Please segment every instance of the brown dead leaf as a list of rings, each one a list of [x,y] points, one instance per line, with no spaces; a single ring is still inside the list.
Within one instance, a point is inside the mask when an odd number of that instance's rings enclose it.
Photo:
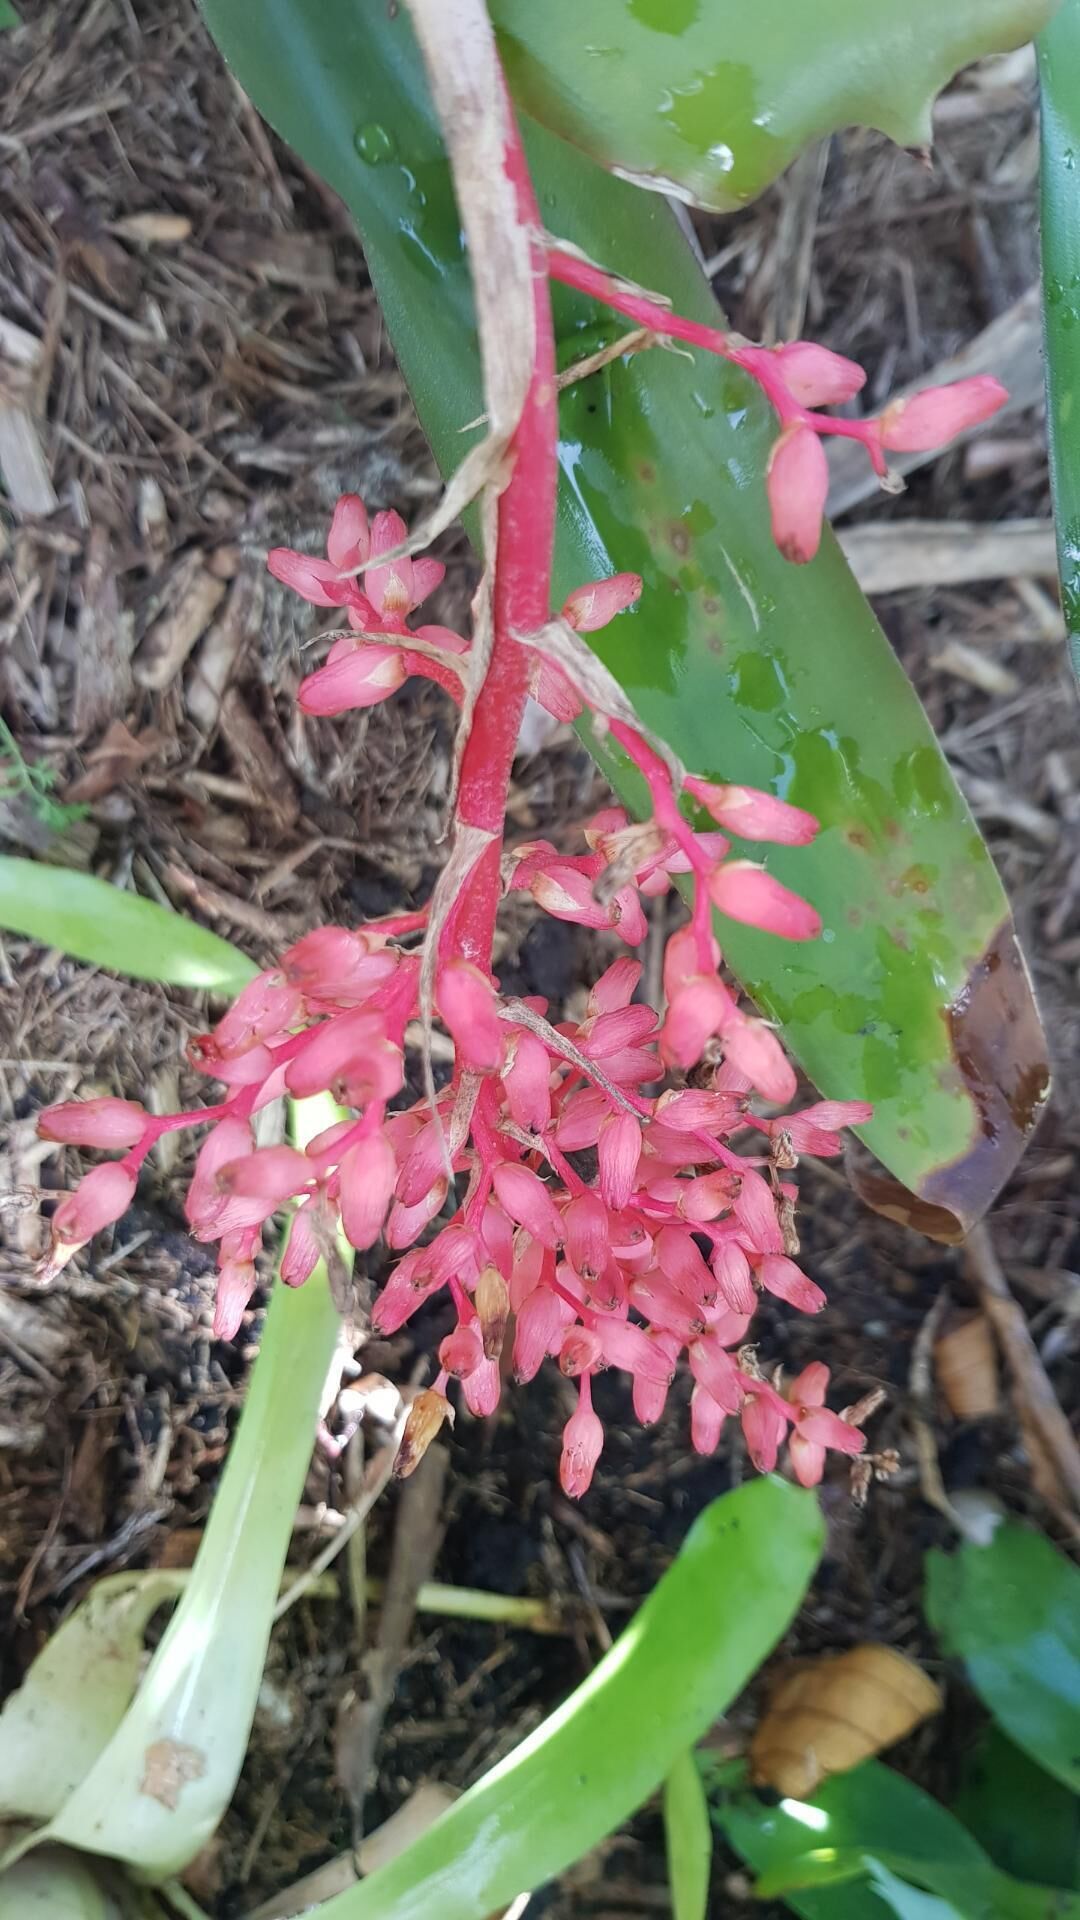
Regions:
[[[821,1781],[896,1743],[943,1706],[939,1690],[919,1666],[894,1650],[878,1643],[866,1643],[844,1653],[804,1664],[781,1679],[751,1741],[750,1758],[752,1782],[794,1798],[805,1798]]]
[[[999,1410],[1000,1396],[996,1347],[988,1320],[981,1312],[957,1317],[939,1337],[934,1346],[934,1365],[938,1383],[951,1411],[957,1418],[970,1420],[991,1416]]]
[[[166,1738],[150,1744],[145,1751],[143,1775],[140,1784],[140,1792],[154,1799],[171,1811],[175,1811],[184,1785],[203,1776],[206,1769],[206,1757],[200,1750],[181,1742]]]

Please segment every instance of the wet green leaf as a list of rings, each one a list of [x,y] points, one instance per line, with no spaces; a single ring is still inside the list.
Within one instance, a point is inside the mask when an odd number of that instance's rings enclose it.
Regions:
[[[954,1907],[963,1920],[1079,1920],[1080,1897],[1002,1874],[960,1822],[929,1795],[880,1762],[871,1761],[829,1780],[806,1802],[784,1800],[772,1807],[747,1791],[720,1797],[713,1815],[732,1847],[759,1876],[758,1890],[762,1897],[779,1897],[805,1920],[878,1920],[901,1911],[910,1920],[924,1920],[916,1904],[899,1898],[909,1890],[926,1892]]]
[[[712,1839],[709,1815],[701,1774],[693,1751],[688,1750],[675,1760],[664,1783],[663,1802],[668,1876],[674,1920],[706,1920],[712,1850]]]
[[[811,140],[856,123],[878,128],[903,145],[920,148],[932,145],[932,100],[962,64],[979,56],[1016,47],[1040,31],[1058,0],[892,0],[814,0],[812,5],[770,0],[588,0],[490,0],[513,91],[530,113],[593,158],[648,187],[721,211],[738,207],[761,192]]]
[[[619,1825],[654,1791],[670,1768],[738,1692],[789,1624],[818,1560],[824,1529],[815,1499],[776,1478],[758,1479],[715,1502],[694,1523],[676,1559],[614,1646],[575,1693],[518,1748],[481,1780],[402,1856],[320,1909],[320,1920],[476,1920],[556,1875]]]
[[[1037,41],[1041,90],[1042,180],[1042,253],[1049,437],[1063,607],[1074,673],[1080,678],[1080,0],[1063,0],[1062,8]]]
[[[0,0],[0,31],[16,27],[21,24],[20,17],[13,4],[13,0]]]
[[[556,592],[617,569],[643,574],[642,604],[595,641],[642,716],[696,772],[768,788],[814,811],[824,828],[813,848],[767,850],[768,868],[818,906],[826,926],[821,940],[796,947],[723,920],[717,924],[728,960],[824,1094],[876,1103],[866,1140],[895,1177],[920,1196],[919,1222],[946,1233],[982,1214],[1017,1159],[1046,1087],[1045,1045],[999,881],[914,693],[830,536],[812,567],[791,568],[771,543],[763,473],[776,422],[755,388],[730,366],[652,351],[582,381],[563,394]],[[438,460],[452,470],[472,440],[461,429],[482,411],[470,289],[446,162],[404,8],[358,10],[350,0],[265,0],[255,19],[245,0],[202,0],[208,23],[258,105],[355,212],[389,331]],[[525,129],[545,223],[635,281],[666,290],[684,313],[716,320],[714,299],[669,208],[603,173],[541,128]],[[622,328],[585,300],[559,293],[555,307],[563,362]],[[604,763],[628,798],[639,799],[624,761]],[[909,1199],[886,1197],[907,1218]]]
[[[14,857],[0,856],[0,928],[32,938],[85,962],[141,979],[233,995],[258,971],[239,949],[186,917],[90,875]]]
[[[1080,1571],[1037,1532],[1015,1524],[1004,1524],[986,1547],[966,1543],[951,1556],[935,1551],[927,1556],[926,1612],[947,1653],[962,1660],[971,1685],[994,1718],[1015,1743],[1074,1792],[1080,1792]]]
[[[965,1760],[960,1786],[950,1808],[1003,1870],[1022,1879],[1039,1880],[1065,1888],[1080,1889],[1080,1798],[1040,1767],[991,1723]]]

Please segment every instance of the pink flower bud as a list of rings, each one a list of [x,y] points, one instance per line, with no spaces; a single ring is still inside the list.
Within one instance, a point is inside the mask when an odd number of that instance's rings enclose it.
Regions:
[[[642,1146],[641,1127],[633,1115],[620,1112],[605,1119],[599,1132],[598,1149],[600,1191],[605,1204],[615,1212],[627,1206],[633,1191]]]
[[[326,1090],[343,1104],[360,1107],[370,1100],[387,1101],[402,1085],[403,1065],[400,1050],[387,1040],[382,1016],[377,1011],[361,1008],[327,1021],[311,1029],[295,1058],[289,1062],[286,1072],[286,1085],[295,1098],[306,1098]]]
[[[222,1167],[215,1177],[221,1204],[213,1216],[210,1230],[199,1233],[198,1238],[216,1238],[260,1225],[282,1206],[285,1200],[303,1191],[310,1184],[314,1169],[304,1154],[286,1145],[258,1149]]]
[[[642,974],[642,964],[625,955],[609,966],[596,982],[590,992],[587,1011],[590,1019],[629,1006]]]
[[[743,1072],[757,1091],[766,1099],[780,1105],[785,1105],[795,1096],[797,1077],[775,1034],[761,1021],[738,1014],[722,1031],[723,1043],[727,1058]]]
[[[768,1181],[759,1173],[748,1166],[741,1175],[739,1190],[733,1202],[733,1211],[742,1244],[757,1254],[783,1251],[783,1239],[772,1189]]]
[[[706,1331],[706,1323],[702,1311],[684,1294],[654,1270],[631,1282],[629,1293],[630,1301],[636,1310],[655,1327],[683,1342],[689,1342]]]
[[[517,1126],[528,1132],[541,1132],[548,1126],[551,1116],[551,1063],[545,1046],[538,1036],[519,1029],[511,1032],[509,1043],[510,1061],[501,1075],[511,1116]]]
[[[256,1273],[253,1261],[227,1257],[222,1262],[218,1274],[212,1332],[215,1339],[230,1340],[235,1337],[242,1323],[244,1313],[256,1285]]]
[[[808,1313],[819,1313],[826,1304],[826,1296],[820,1288],[801,1272],[792,1260],[780,1254],[769,1254],[762,1260],[758,1269],[758,1277],[762,1286],[769,1292],[801,1311]]]
[[[406,1206],[399,1200],[394,1202],[385,1223],[384,1235],[388,1247],[397,1251],[412,1245],[430,1222],[440,1213],[448,1190],[448,1179],[443,1175],[434,1181],[427,1193],[411,1206]]]
[[[502,1063],[505,1029],[497,1014],[498,998],[492,985],[474,965],[459,959],[441,968],[436,981],[436,1006],[453,1039],[462,1065],[475,1073],[495,1072]]]
[[[572,723],[584,709],[584,702],[563,670],[552,661],[541,658],[536,672],[533,696],[542,708],[563,724]]]
[[[697,1338],[689,1347],[688,1356],[694,1378],[716,1402],[725,1413],[738,1413],[742,1401],[742,1391],[738,1369],[731,1355],[724,1349],[715,1333],[711,1332]]]
[[[228,1117],[219,1122],[204,1142],[197,1155],[192,1179],[189,1185],[184,1208],[187,1219],[197,1239],[204,1240],[216,1238],[215,1222],[224,1204],[225,1197],[218,1184],[217,1175],[223,1167],[251,1153],[253,1143],[251,1129],[246,1121]]]
[[[716,907],[731,918],[793,941],[816,938],[821,933],[821,920],[816,910],[759,866],[747,861],[729,860],[714,870],[709,879],[709,892]]]
[[[736,1314],[753,1314],[757,1301],[749,1262],[743,1249],[732,1241],[722,1241],[714,1247],[711,1265],[721,1295],[728,1308]]]
[[[555,862],[534,873],[529,882],[529,889],[540,906],[553,917],[595,929],[610,928],[616,919],[612,908],[598,903],[593,896],[592,883],[586,875],[565,863]]]
[[[148,1123],[148,1117],[142,1106],[135,1102],[112,1097],[102,1097],[85,1101],[68,1101],[46,1108],[38,1115],[37,1132],[43,1139],[76,1146],[106,1149],[129,1149],[140,1139]]]
[[[270,573],[283,584],[312,604],[322,607],[369,605],[356,580],[340,578],[338,568],[329,561],[285,548],[275,548],[267,555],[267,566]],[[371,608],[372,626],[378,625],[375,610]]]
[[[921,391],[909,398],[897,398],[883,410],[878,425],[881,445],[889,451],[912,452],[931,451],[993,416],[1004,404],[1008,397],[1007,390],[992,376],[978,375],[946,385]]]
[[[635,603],[640,597],[643,585],[641,577],[632,573],[620,573],[573,590],[563,605],[562,616],[575,631],[583,633],[596,631],[606,626],[619,614]]]
[[[428,1263],[429,1249],[415,1249],[399,1262],[377,1297],[372,1312],[372,1325],[374,1333],[386,1337],[399,1330],[431,1295],[442,1287],[444,1280],[432,1274]]]
[[[732,1173],[724,1169],[697,1176],[681,1183],[680,1211],[687,1222],[696,1225],[713,1221],[730,1208],[734,1190]]]
[[[523,1384],[534,1378],[559,1331],[561,1323],[558,1298],[545,1285],[537,1285],[518,1307],[513,1350],[513,1369],[516,1380]]]
[[[778,367],[788,392],[800,405],[810,408],[841,404],[855,396],[865,386],[866,372],[858,364],[828,349],[807,341],[795,341],[772,349],[772,358]]]
[[[773,446],[767,469],[767,488],[770,507],[773,537],[782,554],[790,561],[801,564],[811,561],[818,551],[829,481],[826,457],[818,435],[809,427],[794,425],[785,429]]]
[[[577,1272],[585,1277],[600,1275],[610,1256],[610,1226],[608,1212],[599,1195],[594,1190],[587,1190],[571,1199],[564,1215],[564,1235],[570,1262]]]
[[[335,507],[326,543],[327,557],[332,567],[345,571],[365,563],[370,553],[370,535],[368,517],[362,500],[358,495],[346,493],[340,496]]]
[[[690,1405],[692,1446],[699,1455],[708,1456],[714,1453],[718,1444],[726,1417],[726,1413],[700,1384],[696,1384],[692,1391]]]
[[[730,1016],[734,1005],[730,994],[716,975],[698,975],[676,989],[670,1000],[660,1037],[660,1054],[666,1064],[686,1071],[699,1061],[706,1044]]]
[[[397,1168],[393,1150],[383,1134],[373,1133],[345,1153],[340,1169],[340,1202],[343,1228],[350,1244],[358,1251],[366,1251],[378,1239],[391,1200]]]
[[[401,653],[398,649],[370,643],[347,644],[347,650],[301,681],[297,696],[299,707],[309,715],[327,717],[381,703],[401,687],[407,676]]]
[[[562,1110],[556,1123],[555,1136],[558,1146],[566,1153],[597,1145],[600,1133],[609,1111],[608,1098],[600,1088],[586,1087],[571,1095]]]
[[[771,1473],[775,1469],[779,1448],[787,1433],[788,1422],[778,1396],[766,1389],[751,1391],[748,1385],[747,1397],[741,1410],[740,1419],[750,1459],[758,1472]]]
[[[63,1243],[70,1252],[84,1245],[98,1233],[119,1219],[130,1204],[136,1188],[137,1176],[120,1162],[110,1162],[93,1168],[57,1208],[52,1220],[52,1236],[57,1244]]]
[[[791,1405],[797,1408],[800,1414],[813,1407],[824,1406],[830,1377],[830,1369],[823,1362],[811,1362],[787,1384],[786,1397]]]
[[[562,1221],[547,1187],[537,1174],[521,1165],[504,1162],[495,1167],[493,1182],[494,1190],[500,1203],[511,1218],[524,1227],[546,1247],[555,1248],[562,1238]]]
[[[501,1380],[498,1361],[482,1358],[475,1370],[466,1376],[462,1383],[465,1401],[471,1413],[478,1418],[485,1418],[491,1415],[498,1405],[501,1393]]]
[[[582,1380],[582,1393],[578,1408],[564,1429],[560,1469],[560,1484],[568,1497],[579,1498],[588,1491],[603,1446],[604,1434],[602,1425],[588,1398],[588,1376]]]
[[[477,1369],[485,1358],[481,1335],[475,1323],[458,1325],[452,1333],[444,1338],[439,1347],[439,1359],[441,1367],[454,1377],[463,1378]]]
[[[688,775],[683,785],[726,830],[744,839],[768,841],[778,844],[806,845],[817,835],[819,824],[813,815],[763,791],[736,785],[722,785]]]
[[[689,1231],[684,1227],[670,1225],[662,1228],[656,1239],[656,1251],[661,1271],[690,1300],[700,1306],[708,1306],[716,1298],[717,1284]]]
[[[339,927],[327,926],[316,929],[289,949],[283,957],[282,966],[288,980],[301,991],[309,1008],[346,1008],[358,1006],[397,970],[399,959],[398,953],[384,947],[373,949],[364,936]]]
[[[314,1225],[314,1202],[309,1202],[296,1210],[292,1219],[279,1270],[280,1278],[285,1285],[295,1287],[304,1283],[314,1270],[321,1256],[320,1240]]]
[[[641,1425],[647,1427],[656,1424],[663,1414],[669,1390],[667,1385],[642,1374],[634,1374],[632,1390],[632,1402],[635,1415]]]
[[[768,1125],[771,1136],[781,1130],[787,1132],[796,1153],[808,1153],[821,1157],[834,1157],[842,1151],[840,1128],[868,1123],[873,1118],[873,1106],[865,1102],[821,1102],[794,1115],[784,1116]]]
[[[285,1037],[294,1023],[300,1010],[301,996],[298,988],[286,980],[279,969],[264,972],[248,983],[213,1030],[211,1038],[218,1057],[237,1057],[261,1043],[274,1043]]]
[[[599,1338],[604,1363],[622,1370],[636,1377],[641,1376],[669,1386],[676,1370],[668,1357],[644,1329],[627,1320],[616,1317],[603,1316],[597,1321],[595,1331]]]

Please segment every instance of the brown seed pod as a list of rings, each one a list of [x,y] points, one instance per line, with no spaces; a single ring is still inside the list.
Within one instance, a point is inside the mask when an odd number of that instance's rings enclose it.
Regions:
[[[995,1414],[999,1410],[1000,1400],[996,1347],[988,1320],[982,1313],[971,1313],[955,1318],[934,1345],[934,1367],[942,1393],[952,1413],[959,1419],[972,1420]]]
[[[751,1779],[756,1786],[768,1786],[791,1798],[806,1798],[822,1780],[834,1773],[848,1770],[866,1758],[894,1744],[943,1706],[938,1688],[918,1666],[885,1645],[865,1643],[845,1653],[802,1664],[782,1677],[756,1730],[750,1748]]]

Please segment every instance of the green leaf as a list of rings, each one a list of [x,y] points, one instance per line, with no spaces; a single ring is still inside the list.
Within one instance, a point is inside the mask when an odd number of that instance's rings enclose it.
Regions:
[[[964,1761],[962,1779],[950,1807],[1001,1869],[1014,1876],[1073,1889],[1080,1888],[1080,1800],[1060,1782],[1042,1769],[991,1723]]]
[[[0,31],[21,26],[21,20],[11,0],[0,0]]]
[[[9,856],[0,856],[0,928],[32,938],[85,962],[140,979],[234,995],[258,971],[252,961],[230,943],[180,914],[86,874]]]
[[[712,1850],[711,1825],[701,1774],[693,1750],[688,1750],[676,1758],[664,1782],[663,1801],[668,1874],[674,1920],[706,1920]]]
[[[1067,0],[1037,42],[1041,90],[1042,250],[1049,441],[1063,606],[1074,673],[1080,678],[1080,0]]]
[[[797,947],[724,920],[717,927],[729,961],[825,1095],[876,1103],[866,1140],[894,1175],[938,1212],[918,1217],[947,1232],[980,1216],[1015,1163],[1046,1088],[1045,1045],[999,881],[914,693],[830,536],[812,567],[791,568],[772,547],[763,474],[776,423],[755,388],[728,365],[651,351],[581,382],[561,398],[562,472],[555,592],[617,569],[643,574],[644,598],[595,643],[644,718],[696,772],[774,790],[815,812],[824,828],[813,848],[768,850],[769,869],[823,912],[824,938]],[[405,8],[357,8],[353,0],[202,0],[207,21],[257,104],[355,212],[389,330],[437,459],[452,470],[472,441],[461,429],[483,410],[470,289],[448,172]],[[601,172],[543,129],[525,129],[545,223],[636,281],[665,289],[690,316],[716,320],[715,301],[669,208]],[[560,294],[556,319],[564,361],[613,324],[586,301]],[[638,799],[624,761],[611,768],[625,794]]]
[[[921,1892],[893,1873],[882,1862],[871,1859],[868,1863],[870,1884],[899,1920],[965,1920],[956,1907],[934,1895]]]
[[[967,60],[1019,46],[1051,17],[1057,0],[884,0],[757,0],[602,0],[490,0],[513,91],[531,114],[592,157],[642,185],[720,211],[736,208],[762,191],[810,141],[855,123],[878,128],[903,145],[919,148],[932,145],[932,105],[937,92]]]
[[[91,1867],[73,1854],[56,1849],[44,1849],[40,1855],[25,1857],[0,1875],[0,1920],[133,1920],[138,1910],[134,1896],[128,1901],[119,1888],[105,1887]]]
[[[762,1478],[716,1501],[694,1523],[676,1559],[614,1646],[575,1693],[518,1748],[479,1782],[401,1857],[320,1909],[320,1920],[474,1920],[557,1875],[630,1815],[742,1687],[791,1621],[819,1558],[825,1529],[814,1497],[779,1480]]]
[[[0,1819],[49,1820],[76,1789],[116,1731],[136,1691],[144,1654],[143,1632],[152,1614],[179,1590],[176,1580],[167,1572],[144,1574],[123,1573],[101,1580],[55,1632],[30,1667],[20,1687],[6,1699],[0,1718]]]
[[[947,1653],[962,1660],[973,1689],[1008,1736],[1040,1765],[1075,1792],[1080,1792],[1080,1572],[1038,1532],[1016,1524],[1003,1524],[984,1548],[965,1543],[953,1556],[934,1551],[927,1555],[926,1612]]]
[[[808,1802],[784,1801],[768,1807],[755,1795],[741,1792],[721,1799],[713,1814],[733,1849],[760,1875],[757,1890],[763,1897],[780,1897],[805,1920],[880,1920],[896,1911],[892,1878],[951,1903],[966,1920],[1078,1920],[1080,1900],[1071,1894],[1014,1879],[1000,1872],[962,1825],[931,1797],[883,1764],[872,1760],[826,1782]]]

